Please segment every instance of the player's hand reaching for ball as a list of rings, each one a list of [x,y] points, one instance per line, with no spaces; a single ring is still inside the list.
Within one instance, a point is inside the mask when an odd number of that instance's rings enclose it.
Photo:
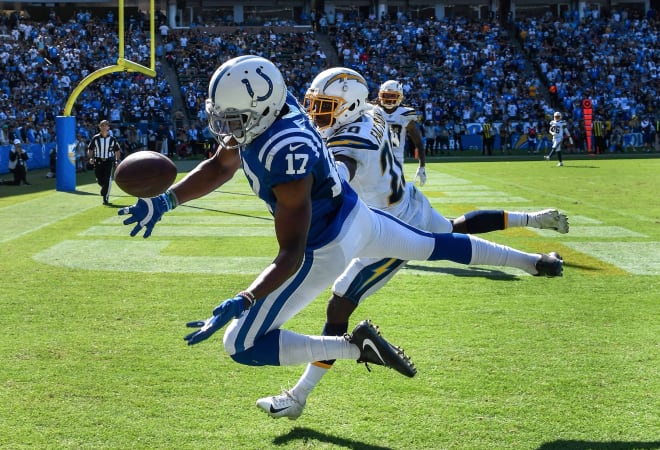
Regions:
[[[240,316],[246,309],[246,295],[242,293],[231,299],[226,300],[213,310],[213,316],[203,321],[197,321],[189,322],[185,325],[190,328],[197,328],[199,329],[183,337],[188,343],[188,345],[193,345],[203,341],[209,338],[218,330],[222,328],[231,320]],[[253,300],[248,299],[247,303],[253,303]]]
[[[148,238],[151,234],[153,229],[157,222],[161,220],[162,215],[166,212],[176,207],[176,202],[172,194],[168,191],[158,196],[149,198],[139,198],[136,204],[132,206],[119,209],[118,212],[119,215],[131,215],[122,222],[126,225],[136,223],[129,235],[133,237],[137,235],[144,226],[145,230],[143,238]]]

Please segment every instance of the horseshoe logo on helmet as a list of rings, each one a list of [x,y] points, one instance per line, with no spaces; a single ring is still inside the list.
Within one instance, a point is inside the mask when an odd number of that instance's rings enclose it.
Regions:
[[[273,84],[271,79],[259,68],[257,68],[256,73],[265,80],[268,85],[268,91],[263,95],[255,97],[255,93],[251,85],[250,81],[246,78],[242,79],[241,81],[245,86],[249,95],[253,98],[253,100],[259,101],[263,101],[269,98],[273,91]]]

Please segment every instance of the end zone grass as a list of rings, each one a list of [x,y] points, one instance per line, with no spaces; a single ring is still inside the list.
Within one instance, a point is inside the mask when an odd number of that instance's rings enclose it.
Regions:
[[[364,366],[340,360],[311,395],[304,414],[296,422],[270,419],[253,405],[257,398],[276,393],[294,383],[305,367],[248,367],[235,364],[222,350],[221,336],[194,347],[184,345],[185,322],[207,317],[215,305],[243,288],[252,280],[260,258],[275,256],[274,238],[261,235],[271,224],[263,206],[254,199],[241,175],[206,200],[175,210],[157,226],[151,239],[130,238],[115,209],[135,201],[114,187],[113,208],[103,207],[90,173],[79,176],[77,194],[54,192],[54,182],[37,171],[30,174],[31,186],[0,186],[0,303],[6,337],[0,341],[0,448],[190,449],[204,447],[228,449],[628,449],[660,448],[660,293],[660,201],[660,159],[571,161],[567,154],[564,168],[542,161],[442,162],[428,164],[428,184],[421,189],[448,218],[476,208],[528,210],[555,206],[569,214],[572,231],[566,235],[528,229],[511,229],[482,237],[529,251],[557,251],[566,259],[564,278],[548,280],[497,268],[414,262],[357,310],[351,324],[370,317],[388,339],[404,347],[418,367],[418,375],[410,380],[380,366],[365,370]],[[310,334],[321,333],[327,296],[323,295],[287,325],[289,329]],[[230,270],[223,261],[245,258]],[[161,270],[141,272],[147,262]],[[411,180],[416,167],[405,167]]]

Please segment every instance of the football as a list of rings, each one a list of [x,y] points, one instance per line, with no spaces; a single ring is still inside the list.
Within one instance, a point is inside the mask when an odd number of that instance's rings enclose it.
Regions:
[[[129,155],[121,161],[115,169],[114,180],[118,187],[128,194],[133,196],[145,198],[157,196],[164,192],[169,188],[176,178],[177,174],[177,168],[173,161],[161,153],[146,150],[133,153]]]

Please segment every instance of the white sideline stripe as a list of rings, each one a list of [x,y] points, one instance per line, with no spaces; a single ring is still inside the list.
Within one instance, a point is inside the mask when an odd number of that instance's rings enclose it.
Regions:
[[[491,209],[493,208],[492,204],[515,203],[525,203],[530,201],[522,197],[509,196],[505,194],[499,193],[499,196],[494,194],[487,197],[483,195],[468,196],[464,195],[460,196],[442,197],[435,197],[429,198],[432,205],[437,204],[458,204],[462,203],[473,204],[477,202],[482,203],[490,203],[492,205],[481,209]]]
[[[113,215],[102,220],[102,224],[83,231],[80,236],[90,237],[103,236],[100,240],[84,239],[63,241],[35,255],[33,259],[45,264],[83,270],[159,273],[257,274],[272,261],[272,257],[199,256],[165,255],[160,254],[171,242],[157,237],[235,237],[274,236],[272,221],[263,202],[253,197],[250,191],[238,193],[215,192],[203,199],[196,200],[175,210],[156,226],[154,233],[155,239],[129,238],[128,234],[134,225],[123,226],[121,222],[126,218]],[[646,235],[617,226],[598,226],[604,222],[585,216],[573,216],[568,213],[571,226],[570,234],[562,235],[550,230],[530,229],[542,235],[562,239],[562,244],[636,275],[660,275],[660,242],[563,242],[573,237],[602,238],[646,238]],[[0,208],[0,243],[9,241],[75,215],[83,211],[99,206],[100,197],[95,195],[76,195],[66,201],[54,201],[51,195]],[[503,204],[529,204],[529,200],[522,197],[513,197],[499,191],[489,191],[487,186],[472,185],[470,181],[454,177],[439,175],[424,186],[423,190],[432,190],[436,185],[438,197],[429,191],[429,199],[433,204],[484,203],[479,209],[506,209],[512,211],[536,211],[549,207],[512,206]],[[531,276],[520,269],[485,266],[467,266],[444,261],[413,261],[400,273],[416,276],[461,275],[470,276]],[[214,214],[213,211],[241,212],[250,211],[254,217],[226,214]],[[95,183],[78,188],[79,192],[95,193],[97,189]],[[54,195],[72,195],[54,191]],[[106,239],[120,237],[125,239]]]
[[[491,197],[491,196],[510,197],[511,195],[507,193],[499,191],[479,190],[464,190],[459,193],[452,193],[452,196],[473,198],[474,197],[487,199]]]
[[[275,235],[274,228],[271,223],[260,227],[255,226],[249,227],[213,226],[172,226],[157,224],[153,231],[152,237],[261,237],[265,236],[270,237]],[[119,227],[113,226],[93,226],[81,232],[79,236],[127,237],[135,225],[131,224],[126,226]],[[141,236],[142,230],[138,236]]]
[[[479,205],[474,208],[476,210],[481,210],[504,209],[510,212],[534,212],[552,208],[556,207],[552,205],[537,206],[521,205],[509,205],[505,208],[495,208],[491,205],[486,206],[482,205]],[[572,225],[572,216],[569,215],[569,221]]]
[[[468,193],[473,191],[490,192],[488,186],[482,185],[442,185],[441,188],[441,192],[461,193],[466,192]],[[426,195],[433,195],[433,192],[427,192],[429,184],[428,181],[421,190],[423,190]]]
[[[47,265],[82,270],[92,270],[121,272],[158,273],[250,274],[258,274],[265,267],[272,262],[273,257],[235,257],[223,256],[211,257],[183,256],[178,255],[170,256],[160,255],[161,251],[169,245],[169,241],[157,241],[135,240],[128,241],[108,240],[65,240],[37,254],[33,258],[37,261]]]
[[[209,214],[201,216],[195,213],[190,215],[180,214],[168,213],[156,227],[155,231],[165,224],[170,225],[253,225],[273,227],[273,221],[271,216],[257,217],[235,215],[215,214]],[[128,216],[112,216],[100,222],[105,225],[123,225],[123,221]]]
[[[433,177],[429,176],[426,183],[425,182],[424,189],[428,186],[436,186],[459,185],[472,185],[473,183],[469,180],[443,175],[438,176],[438,173],[433,173]],[[414,178],[414,173],[409,174],[405,174],[406,180],[412,181]]]
[[[599,225],[603,224],[603,222],[597,219],[591,218],[586,216],[578,215],[572,215],[568,214],[570,224],[595,225]]]
[[[531,228],[531,230],[543,236],[558,238],[584,237],[607,238],[621,238],[625,237],[642,238],[647,238],[648,236],[628,229],[616,226],[573,226],[571,222],[569,233],[565,234],[560,234],[552,230]],[[569,217],[569,223],[571,221]]]
[[[0,243],[8,242],[71,217],[98,206],[101,204],[101,197],[75,194],[55,191],[53,194],[0,208]],[[54,200],[53,196],[59,197],[66,196],[70,197],[65,201],[58,199]]]
[[[639,275],[660,275],[660,242],[563,242],[562,244],[580,252],[590,255],[596,258],[618,267],[632,274]],[[658,295],[657,291],[654,295]]]
[[[265,203],[251,199],[249,197],[239,200],[229,200],[220,198],[212,199],[205,199],[198,199],[193,202],[189,202],[173,211],[173,214],[185,210],[184,206],[192,206],[187,209],[195,209],[195,207],[218,211],[226,211],[230,212],[243,211],[252,211],[269,214]]]
[[[165,273],[257,274],[272,261],[272,257],[231,257],[225,256],[203,257],[174,255],[174,256],[159,255],[170,243],[169,241],[123,240],[67,240],[36,254],[33,258],[37,261],[48,265],[65,267],[74,269],[150,273]],[[660,242],[631,243],[627,242],[598,242],[594,243],[566,242],[564,245],[613,265],[635,275],[660,275]],[[500,275],[531,276],[525,272],[516,268],[481,266],[467,266],[446,261],[413,261],[401,271],[401,275],[430,276],[464,274],[474,276]]]

